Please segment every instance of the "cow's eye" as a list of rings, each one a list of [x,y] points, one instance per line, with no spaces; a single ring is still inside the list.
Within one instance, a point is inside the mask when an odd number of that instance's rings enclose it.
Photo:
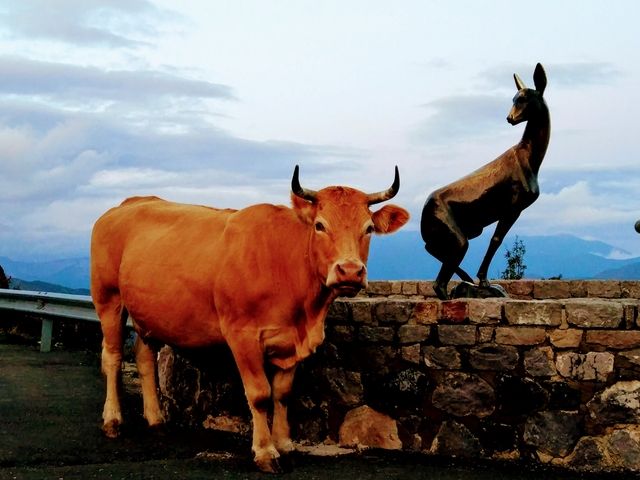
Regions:
[[[316,221],[315,226],[316,231],[321,232],[325,231],[325,227],[321,222],[317,222]]]
[[[374,233],[375,229],[375,226],[373,225],[369,225],[366,230],[366,234],[370,234]]]

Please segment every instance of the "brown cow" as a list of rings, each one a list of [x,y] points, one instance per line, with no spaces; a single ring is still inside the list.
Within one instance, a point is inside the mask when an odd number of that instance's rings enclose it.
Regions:
[[[253,450],[257,467],[266,472],[281,472],[278,457],[295,449],[290,439],[285,400],[290,392],[296,366],[323,342],[326,311],[337,296],[355,296],[367,283],[366,265],[371,235],[392,233],[408,222],[409,214],[405,209],[390,204],[373,213],[368,206],[393,198],[399,189],[399,174],[396,166],[394,183],[389,190],[369,195],[348,187],[328,187],[316,192],[300,187],[296,165],[292,181],[292,208],[267,204],[254,205],[240,210],[225,210],[169,202],[155,197],[133,197],[105,213],[94,225],[91,243],[91,292],[103,329],[102,370],[106,377],[107,392],[103,415],[103,431],[109,437],[117,437],[122,420],[118,389],[123,347],[123,328],[128,313],[138,334],[134,348],[142,389],[145,416],[150,427],[161,427],[164,423],[156,392],[156,354],[144,341],[151,339],[178,347],[197,348],[219,343],[228,343],[238,367],[253,418]],[[265,360],[278,367],[270,385],[264,369]],[[267,404],[271,398],[275,404],[271,433],[267,423]]]

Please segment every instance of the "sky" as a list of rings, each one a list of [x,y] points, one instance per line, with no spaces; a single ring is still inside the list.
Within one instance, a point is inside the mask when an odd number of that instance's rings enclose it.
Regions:
[[[172,201],[238,208],[261,202],[287,204],[294,165],[299,164],[301,185],[316,190],[328,185],[348,185],[369,192],[389,188],[395,164],[400,168],[401,188],[393,203],[406,207],[413,216],[406,230],[418,230],[422,206],[430,193],[493,160],[520,139],[525,125],[511,126],[505,121],[516,91],[513,72],[532,88],[535,63],[543,63],[548,80],[545,96],[552,117],[551,142],[539,175],[541,195],[513,226],[509,235],[551,235],[566,233],[606,242],[626,252],[612,251],[613,258],[640,254],[640,237],[632,227],[640,217],[640,134],[636,118],[640,97],[640,54],[640,2],[575,0],[525,2],[329,0],[322,1],[116,0],[0,0],[0,256],[27,261],[88,256],[91,228],[99,216],[131,195],[156,195]]]

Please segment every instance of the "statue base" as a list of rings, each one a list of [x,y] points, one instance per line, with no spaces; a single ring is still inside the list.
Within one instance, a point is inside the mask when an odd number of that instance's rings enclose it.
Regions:
[[[490,298],[497,298],[508,297],[508,295],[504,289],[498,285],[489,285],[489,287],[482,287],[466,281],[462,281],[452,289],[450,297],[451,299],[464,298],[475,298],[479,299]]]

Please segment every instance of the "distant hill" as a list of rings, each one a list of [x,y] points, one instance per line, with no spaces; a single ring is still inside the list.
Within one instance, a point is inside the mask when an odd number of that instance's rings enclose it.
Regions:
[[[586,240],[570,235],[557,235],[553,236],[519,236],[526,248],[524,262],[527,266],[525,278],[547,278],[561,274],[566,279],[615,278],[606,275],[616,275],[610,271],[640,262],[638,257],[626,259],[607,258],[612,256],[623,257],[629,253],[603,242]],[[418,231],[402,231],[391,235],[372,238],[368,267],[371,280],[434,279],[442,265],[424,250],[424,244]],[[493,230],[488,229],[481,237],[470,241],[469,249],[461,267],[474,278],[487,249]],[[512,248],[516,236],[511,236],[506,238],[492,261],[488,277],[497,279],[506,267],[506,247]],[[635,274],[630,270],[625,270],[626,279],[640,279],[640,274]]]
[[[595,275],[594,278],[599,279],[633,280],[640,279],[640,263],[633,263],[617,268],[606,270]]]
[[[43,262],[37,262],[15,261],[6,257],[0,257],[0,265],[4,268],[6,275],[29,282],[34,281],[46,282],[50,284],[60,285],[74,289],[88,289],[90,284],[89,277],[89,257],[56,260]]]
[[[26,281],[14,278],[10,278],[10,288],[28,291],[59,293],[77,295],[90,295],[90,289],[74,289],[63,286],[40,281]]]

